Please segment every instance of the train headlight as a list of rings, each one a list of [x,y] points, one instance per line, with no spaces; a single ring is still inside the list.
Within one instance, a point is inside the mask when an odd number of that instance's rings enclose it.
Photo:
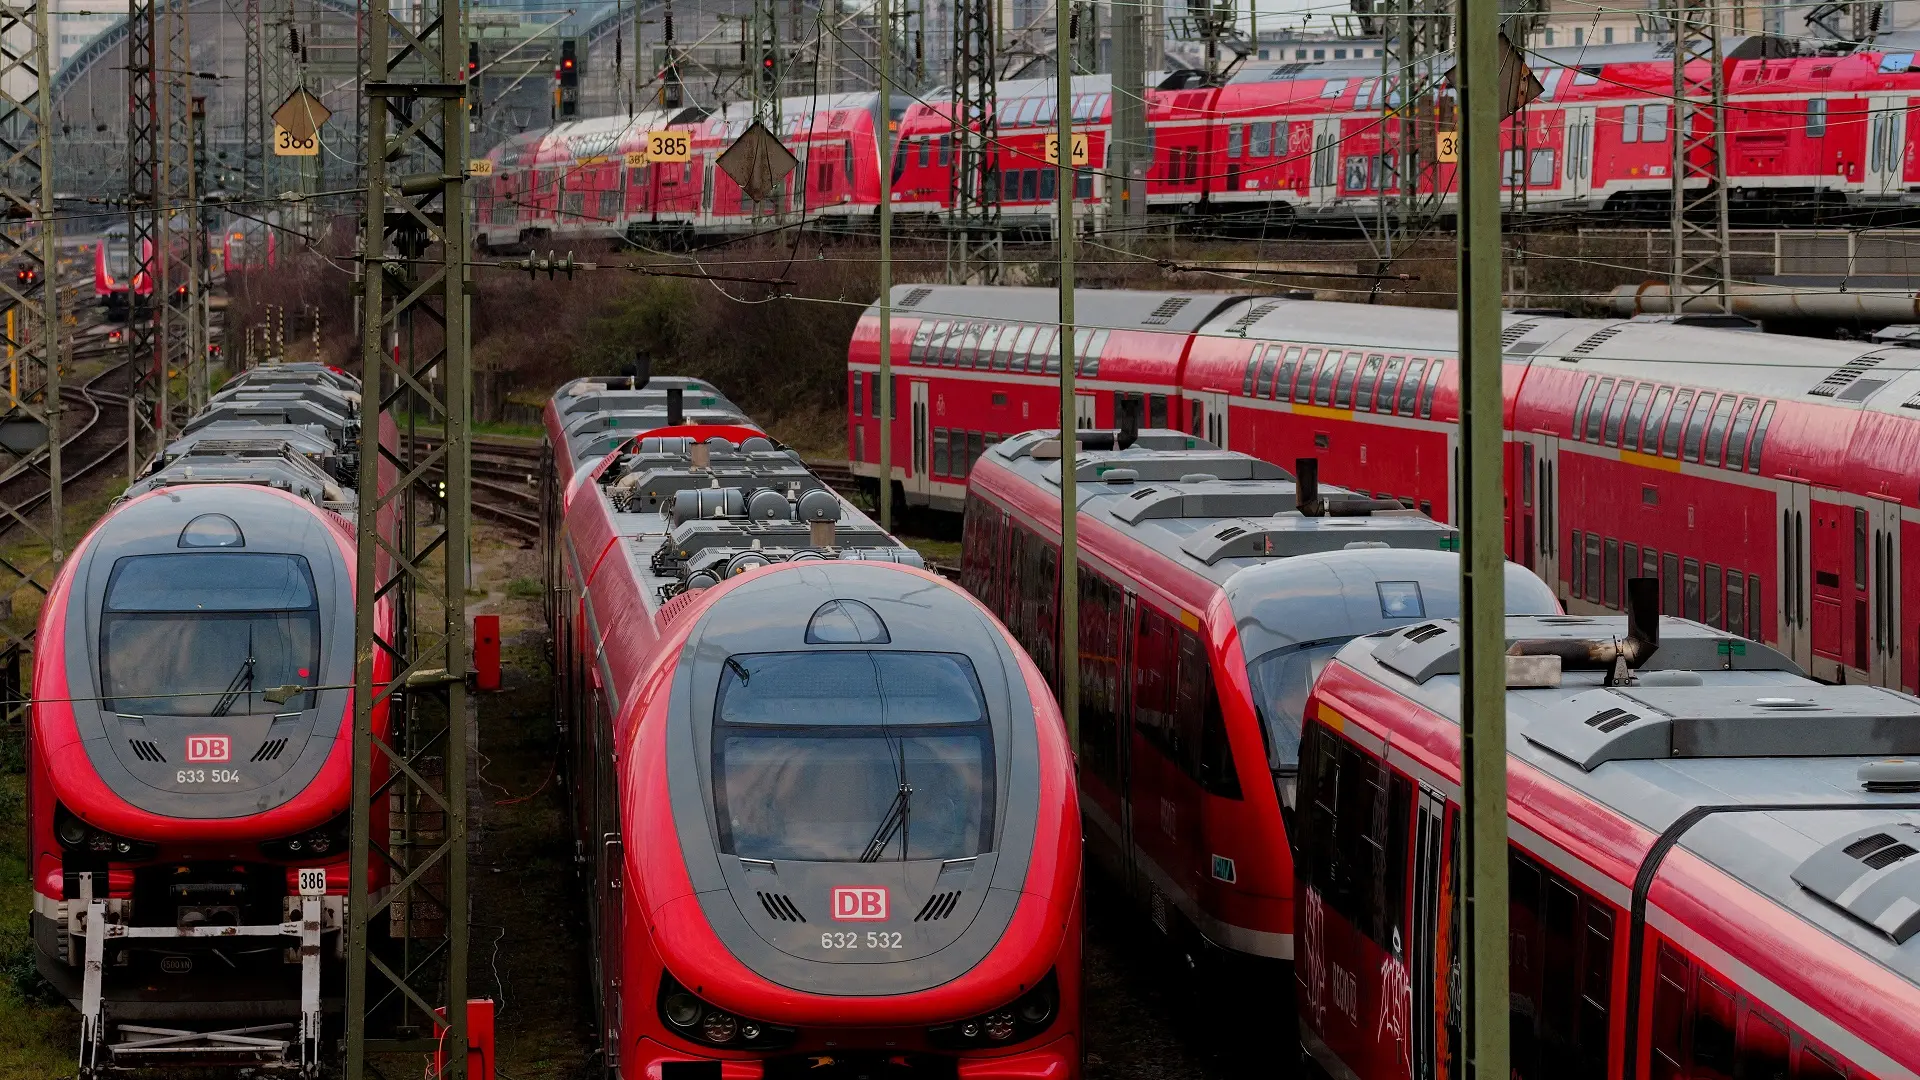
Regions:
[[[1058,1005],[1057,979],[1052,971],[1042,981],[1010,1004],[986,1014],[961,1021],[928,1029],[929,1041],[940,1048],[960,1050],[1021,1042],[1043,1033],[1057,1013]]]
[[[114,856],[129,859],[148,858],[157,851],[157,845],[150,842],[121,837],[90,826],[60,804],[56,802],[54,828],[56,838],[68,851],[96,856]]]
[[[340,815],[318,828],[295,835],[261,843],[261,852],[266,858],[278,860],[293,860],[316,856],[323,857],[344,851],[347,845],[347,832],[349,821],[347,815]]]
[[[62,813],[58,818],[55,829],[57,837],[65,847],[78,847],[85,842],[88,830],[84,823],[69,814]]]
[[[659,1016],[673,1032],[691,1041],[736,1049],[772,1050],[786,1047],[797,1038],[798,1030],[741,1017],[703,1002],[669,975],[663,975],[658,1000]]]

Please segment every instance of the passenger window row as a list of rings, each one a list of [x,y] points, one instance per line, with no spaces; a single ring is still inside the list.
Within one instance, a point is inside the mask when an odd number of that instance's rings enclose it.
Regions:
[[[1000,441],[1002,437],[999,433],[934,428],[932,474],[965,479],[986,448]]]
[[[1581,441],[1758,474],[1763,446],[1775,409],[1775,402],[1732,394],[1720,394],[1610,377],[1589,376],[1581,389],[1570,434]]]
[[[920,322],[910,345],[908,362],[920,365],[1052,375],[1059,375],[1058,331],[1056,327],[977,321],[932,320]],[[1099,375],[1099,359],[1109,337],[1108,329],[1077,328],[1073,346],[1077,375],[1091,377]]]
[[[1243,396],[1362,411],[1429,418],[1443,368],[1443,361],[1342,349],[1276,344],[1256,346],[1246,363],[1242,389]]]
[[[1661,613],[1682,617],[1758,640],[1765,631],[1763,586],[1759,575],[1693,559],[1590,532],[1572,530],[1568,547],[1567,579],[1572,596],[1616,610],[1625,608],[1625,580],[1634,576],[1658,578],[1661,584]]]
[[[1664,941],[1659,950],[1654,982],[1650,1074],[1651,1080],[1745,1080],[1750,1077],[1772,1080],[1837,1080],[1867,1076],[1814,1042],[1793,1025],[1780,1018]]]

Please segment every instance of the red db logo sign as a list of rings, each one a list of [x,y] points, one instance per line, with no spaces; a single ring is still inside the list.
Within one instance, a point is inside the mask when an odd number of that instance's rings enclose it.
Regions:
[[[839,887],[832,890],[832,917],[837,921],[885,921],[889,917],[888,891],[883,887]]]
[[[187,740],[186,759],[190,762],[225,762],[230,760],[230,739],[226,736],[189,736]]]

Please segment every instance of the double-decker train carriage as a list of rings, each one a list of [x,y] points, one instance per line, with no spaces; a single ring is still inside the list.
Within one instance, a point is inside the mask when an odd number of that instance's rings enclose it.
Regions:
[[[1920,775],[1909,756],[1920,750],[1920,700],[1887,688],[1813,683],[1784,653],[1699,622],[1657,618],[1658,585],[1638,578],[1628,617],[1511,617],[1506,620],[1512,1077],[1913,1078],[1920,1069]],[[1310,1053],[1333,1075],[1379,1080],[1462,1077],[1458,853],[1460,840],[1459,625],[1445,620],[1352,641],[1323,670],[1308,701],[1297,819],[1302,951],[1296,968],[1301,1028]]]
[[[1285,973],[1260,970],[1294,960],[1294,876],[1290,846],[1302,708],[1314,675],[1340,645],[1353,637],[1458,610],[1457,532],[1397,504],[1318,485],[1313,460],[1300,461],[1301,480],[1256,457],[1220,450],[1180,432],[1124,429],[1077,432],[1079,671],[1059,671],[1060,444],[1057,429],[1023,433],[988,450],[973,472],[963,535],[963,583],[1006,622],[1052,686],[1077,677],[1080,689],[1080,778],[1090,860],[1126,890],[1189,958],[1246,979],[1250,993],[1285,996]],[[1560,610],[1546,585],[1511,563],[1506,575],[1510,611],[1549,614]]]
[[[28,747],[28,852],[34,890],[32,925],[38,970],[82,1011],[81,1074],[182,1062],[267,1067],[318,1075],[321,1044],[342,993],[352,708],[358,384],[318,364],[253,369],[228,384],[75,548],[54,583],[40,615]],[[376,621],[390,634],[392,613],[383,603]]]
[[[586,463],[550,506],[553,635],[569,803],[588,885],[598,1019],[606,1075],[653,1077],[910,1074],[997,1076],[1071,1075],[1078,1067],[1079,817],[1062,720],[1034,666],[977,601],[921,568],[921,561],[742,418],[732,425],[682,423],[637,431],[618,451]],[[563,391],[548,407],[549,438],[564,458],[564,410],[580,396]]]
[[[1817,678],[1920,689],[1920,496],[1910,470],[1920,426],[1920,372],[1901,343],[1823,341],[1686,325],[1692,316],[1600,320],[1512,312],[1505,315],[1506,552],[1555,586],[1567,610],[1589,614],[1622,608],[1622,581],[1637,574],[1660,577],[1668,610],[1777,646]],[[1082,293],[1087,345],[1076,411],[1105,424],[1119,402],[1142,399],[1171,425],[1275,463],[1317,456],[1323,477],[1451,519],[1458,408],[1457,330],[1451,312],[1225,294]],[[972,446],[1019,422],[1020,410],[1046,415],[1059,395],[1033,342],[1053,331],[1019,329],[1054,310],[1052,291],[921,286],[895,293],[895,481],[908,500],[948,506],[974,459]],[[853,471],[878,481],[877,313],[868,312],[849,347],[849,445]],[[1154,312],[1170,313],[1166,328],[1144,325]],[[1189,330],[1176,321],[1203,312]]]

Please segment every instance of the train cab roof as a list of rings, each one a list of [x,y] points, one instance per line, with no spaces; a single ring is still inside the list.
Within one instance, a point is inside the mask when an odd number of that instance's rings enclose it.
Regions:
[[[1195,332],[1213,318],[1258,297],[1250,293],[1081,289],[1075,292],[1075,325],[1089,329],[1136,329],[1181,334]],[[925,285],[895,285],[892,296],[894,318],[970,318],[1003,323],[1058,323],[1058,291],[1052,288]],[[878,318],[878,305],[868,307],[866,318]]]
[[[1878,686],[1816,684],[1775,649],[1698,623],[1662,617],[1651,657],[1622,681],[1606,663],[1554,666],[1544,679],[1539,669],[1509,668],[1507,747],[1512,757],[1654,835],[1683,825],[1679,846],[1911,982],[1920,980],[1920,812],[1913,809],[1920,773],[1907,758],[1920,753],[1920,699]],[[1339,654],[1339,663],[1450,723],[1460,719],[1459,626],[1451,621],[1429,621],[1349,643]],[[1626,617],[1508,617],[1507,649],[1555,660],[1632,637]]]
[[[351,518],[357,501],[359,382],[351,377],[317,363],[252,368],[229,382],[202,413],[149,464],[148,471],[127,489],[126,498],[158,489],[207,484],[250,484],[275,488]]]
[[[1175,565],[1224,587],[1241,573],[1277,558],[1322,552],[1381,547],[1457,551],[1458,530],[1393,501],[1367,498],[1343,488],[1296,484],[1294,476],[1275,464],[1170,430],[1147,430],[1126,449],[1112,449],[1120,440],[1114,431],[1083,430],[1075,468],[1080,514],[1132,539]],[[986,456],[1053,500],[1059,497],[1061,466],[1056,430],[1023,432],[989,448]]]

